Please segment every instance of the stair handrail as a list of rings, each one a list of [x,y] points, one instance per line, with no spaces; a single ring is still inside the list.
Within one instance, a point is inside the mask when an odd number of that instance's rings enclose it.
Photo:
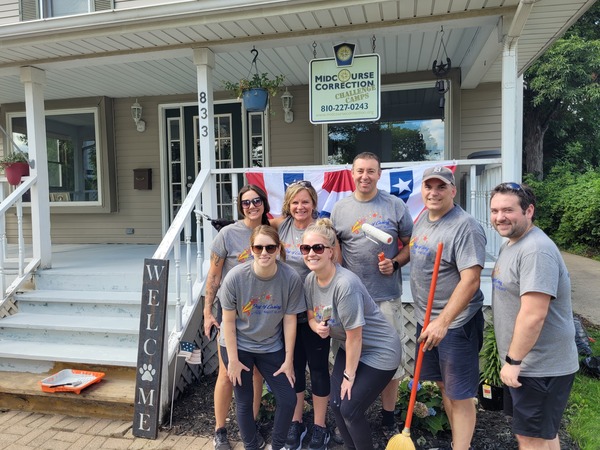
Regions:
[[[0,300],[0,311],[2,311],[5,304],[24,283],[29,279],[32,274],[39,266],[41,261],[40,258],[32,258],[25,267],[25,256],[23,226],[23,197],[37,182],[37,175],[33,174],[22,178],[22,183],[15,188],[0,204],[0,218],[2,225],[2,232],[0,236],[0,290],[2,293]],[[19,267],[17,276],[9,286],[5,289],[4,266],[6,258],[6,233],[5,229],[6,221],[6,214],[13,205],[16,209],[17,222],[18,262]]]

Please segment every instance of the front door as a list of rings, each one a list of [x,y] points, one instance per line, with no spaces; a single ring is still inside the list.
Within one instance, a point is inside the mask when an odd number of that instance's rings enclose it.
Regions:
[[[168,192],[168,224],[172,222],[201,168],[198,126],[198,110],[197,105],[166,109],[165,114],[167,138]],[[244,167],[243,157],[242,114],[240,103],[214,104],[215,154],[216,168]],[[233,218],[234,198],[237,193],[232,192],[231,175],[217,175],[217,194],[218,218]],[[196,226],[192,226],[193,234]]]

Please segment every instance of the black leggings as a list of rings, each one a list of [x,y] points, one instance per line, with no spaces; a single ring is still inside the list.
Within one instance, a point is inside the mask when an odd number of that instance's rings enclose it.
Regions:
[[[241,372],[242,384],[234,386],[236,406],[236,415],[244,448],[248,450],[258,450],[257,431],[253,414],[253,369],[255,365],[268,384],[275,397],[276,403],[276,409],[274,423],[272,431],[272,444],[274,449],[283,449],[288,431],[291,424],[296,403],[296,396],[285,374],[280,374],[274,378],[273,373],[278,371],[285,358],[285,349],[269,353],[252,353],[238,349],[238,360],[251,370]],[[226,348],[221,345],[221,354],[226,367],[229,361]]]
[[[368,450],[373,448],[371,430],[365,412],[391,380],[397,370],[379,370],[359,362],[351,392],[351,400],[341,398],[341,387],[346,360],[346,352],[340,348],[337,353],[331,377],[331,393],[330,404],[336,420],[336,424],[343,438],[345,449],[351,449]]]
[[[330,338],[323,339],[312,330],[306,321],[303,323],[298,323],[294,353],[294,367],[296,380],[294,388],[296,393],[304,392],[306,388],[306,378],[305,374],[307,361],[310,370],[310,374],[312,390],[313,395],[320,397],[326,397],[330,394],[329,362]]]

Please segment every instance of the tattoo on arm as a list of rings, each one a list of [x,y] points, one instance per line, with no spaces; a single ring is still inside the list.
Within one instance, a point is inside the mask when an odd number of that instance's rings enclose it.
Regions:
[[[217,291],[220,284],[223,265],[224,259],[215,253],[211,251],[211,267],[207,276],[207,280],[205,298],[205,307],[212,307],[213,302]]]

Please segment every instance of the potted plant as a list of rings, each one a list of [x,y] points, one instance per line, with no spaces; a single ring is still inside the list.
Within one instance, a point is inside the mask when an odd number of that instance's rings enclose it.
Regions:
[[[503,384],[500,377],[501,364],[496,341],[494,328],[492,323],[488,323],[484,332],[484,336],[482,348],[480,354],[480,365],[481,369],[479,395],[480,402],[483,408],[489,410],[499,410],[503,408]]]
[[[10,184],[16,186],[21,182],[21,176],[29,176],[29,165],[27,153],[19,151],[14,151],[7,154],[0,158],[0,167],[4,172],[9,183]]]
[[[256,73],[250,78],[245,78],[241,79],[236,84],[225,80],[224,85],[225,89],[232,92],[238,98],[243,98],[245,107],[247,111],[264,111],[267,105],[269,97],[277,95],[278,91],[282,86],[285,79],[285,75],[279,75],[271,79],[267,73]]]

